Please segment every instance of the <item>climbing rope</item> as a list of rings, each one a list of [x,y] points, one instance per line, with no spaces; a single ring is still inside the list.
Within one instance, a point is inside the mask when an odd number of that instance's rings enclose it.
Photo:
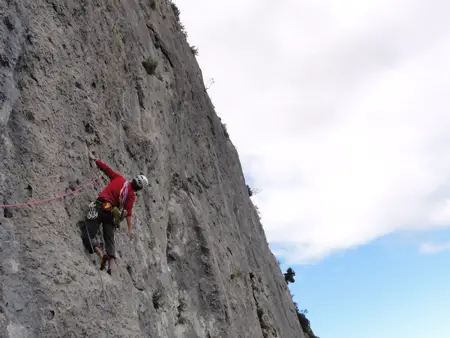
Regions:
[[[105,301],[103,305],[103,309],[106,314],[108,312],[108,308],[109,300],[108,295],[106,292],[102,275],[101,274],[100,270],[98,270],[100,276],[102,288],[102,291],[105,297]],[[95,253],[95,251],[92,243],[90,234],[86,221],[84,221],[85,226],[92,252]],[[110,337],[109,336],[109,333],[108,318],[105,318],[105,326],[106,338]]]
[[[59,199],[61,199],[74,194],[80,191],[90,185],[92,185],[102,177],[102,175],[99,176],[93,180],[75,189],[68,193],[59,195],[49,198],[41,200],[33,201],[25,203],[16,204],[0,205],[0,208],[6,208],[23,207],[41,204],[53,201]]]
[[[95,182],[101,179],[102,175],[99,176],[93,180],[86,183],[67,193],[63,194],[57,195],[53,197],[40,200],[32,201],[26,203],[8,204],[4,205],[0,205],[0,208],[17,208],[41,204],[46,203],[60,199],[62,199],[66,197],[74,194],[91,185],[95,186]],[[103,294],[105,295],[105,301],[103,305],[103,309],[107,314],[108,310],[108,306],[109,302],[108,295],[106,292],[103,279],[100,272],[100,277],[101,281]],[[92,243],[90,233],[89,233],[86,221],[84,221],[86,228],[86,230],[91,247],[92,251],[95,252]],[[109,338],[109,333],[108,320],[109,319],[105,318],[105,326],[106,338]]]

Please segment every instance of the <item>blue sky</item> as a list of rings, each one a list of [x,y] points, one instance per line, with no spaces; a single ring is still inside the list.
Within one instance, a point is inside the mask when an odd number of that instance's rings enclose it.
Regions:
[[[297,282],[291,288],[300,307],[308,309],[313,329],[322,338],[421,337],[450,337],[450,324],[446,317],[450,309],[448,261],[450,257],[450,65],[450,28],[448,21],[450,2],[405,0],[286,0],[281,3],[267,0],[174,0],[181,11],[181,19],[188,33],[188,42],[199,49],[197,58],[207,84],[214,80],[208,92],[238,151],[248,183],[260,192],[251,198],[260,211],[265,232],[275,255],[287,266],[292,266],[297,273]]]
[[[417,251],[417,244],[421,242],[424,236],[435,239],[450,239],[450,232],[445,230],[425,233],[406,233],[386,236],[360,248],[335,255],[318,263],[306,266],[292,266],[296,273],[296,281],[289,286],[300,309],[308,308],[307,316],[316,335],[322,338],[328,337],[339,338],[376,338],[380,337],[391,338],[406,337],[411,338],[434,337],[449,337],[450,323],[447,316],[450,312],[450,276],[448,251],[432,254],[424,254]],[[288,267],[282,263],[283,272]]]

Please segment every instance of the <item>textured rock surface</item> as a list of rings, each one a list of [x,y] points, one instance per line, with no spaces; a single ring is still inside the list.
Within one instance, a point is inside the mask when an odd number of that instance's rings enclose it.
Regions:
[[[0,217],[0,337],[107,337],[149,337],[303,337],[289,293],[278,265],[269,249],[258,216],[248,195],[238,156],[205,91],[201,72],[169,2],[145,0],[1,0],[0,8],[0,204],[34,200],[69,191],[100,174],[88,161],[88,150],[94,150],[106,162],[127,176],[143,171],[150,179],[150,189],[139,196],[135,208],[135,240],[130,243],[123,230],[117,234],[119,256],[113,277],[100,272],[82,245],[77,224],[105,181],[72,197],[33,207],[2,210]],[[145,60],[158,62],[154,73],[142,64]]]

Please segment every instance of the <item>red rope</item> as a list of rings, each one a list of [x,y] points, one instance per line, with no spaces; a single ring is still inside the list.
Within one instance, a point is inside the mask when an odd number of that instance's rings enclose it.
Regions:
[[[102,177],[101,175],[99,176],[93,180],[75,189],[68,193],[64,194],[58,195],[54,197],[41,200],[33,201],[26,203],[18,204],[0,205],[0,208],[5,208],[22,207],[41,204],[59,199],[61,199],[80,191],[86,187],[93,184]]]

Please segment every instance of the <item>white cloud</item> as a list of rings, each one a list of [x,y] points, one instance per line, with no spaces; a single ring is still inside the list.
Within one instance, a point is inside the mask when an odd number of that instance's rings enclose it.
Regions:
[[[450,250],[450,243],[438,244],[428,243],[424,243],[420,246],[419,250],[421,253],[426,254],[435,254],[444,251]]]
[[[272,1],[241,0],[223,1],[201,0],[177,0],[182,20],[187,28],[190,42],[199,47],[198,59],[206,80],[213,77],[216,81],[209,91],[218,113],[222,117],[239,152],[245,170],[262,191],[255,197],[269,241],[292,263],[308,262],[323,258],[334,251],[362,245],[380,236],[404,229],[424,229],[450,225],[450,65],[450,28],[447,17],[450,10],[450,3],[436,0],[427,2],[410,0],[378,1],[290,0],[277,5]]]

